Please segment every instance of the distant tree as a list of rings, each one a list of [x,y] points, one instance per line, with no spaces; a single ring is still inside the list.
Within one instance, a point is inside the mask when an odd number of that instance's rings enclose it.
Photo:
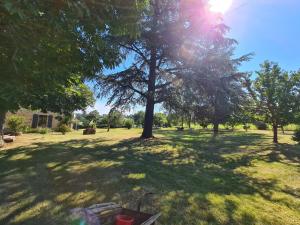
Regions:
[[[85,116],[86,120],[88,120],[89,122],[93,122],[92,121],[96,124],[98,124],[100,121],[101,116],[100,115],[98,111],[96,110],[94,110],[92,111],[85,115],[87,116]]]
[[[174,114],[176,114],[181,123],[182,128],[185,120],[186,121],[190,129],[191,125],[192,119],[194,117],[195,103],[195,97],[196,97],[191,88],[188,84],[183,85],[185,84],[181,81],[180,82],[179,80],[177,85],[181,86],[181,88],[177,88],[172,90],[170,94],[166,99],[163,105],[167,110],[168,111]]]
[[[167,116],[163,113],[155,113],[154,116],[154,125],[158,127],[162,127],[166,125],[168,121],[167,120]]]
[[[144,111],[140,111],[132,115],[135,125],[139,126],[143,126],[144,125],[145,113]]]
[[[107,127],[108,127],[107,131],[109,131],[111,127],[112,128],[119,128],[123,126],[124,122],[124,117],[122,113],[123,112],[121,112],[117,110],[112,109],[107,116]]]
[[[180,115],[179,117],[176,113],[170,112],[169,112],[167,116],[168,127],[169,126],[178,126],[178,125],[180,122]]]
[[[258,114],[262,117],[264,121],[272,126],[273,132],[273,142],[278,144],[278,136],[277,131],[278,127],[295,121],[295,114],[299,109],[300,73],[292,72],[286,72],[281,69],[278,64],[273,62],[265,61],[261,66],[260,71],[256,71],[257,77],[252,83],[249,78],[247,81],[249,91],[252,95],[255,100],[256,104],[256,114]]]
[[[124,126],[128,129],[131,129],[133,127],[134,123],[133,119],[129,118],[126,118],[124,122]]]

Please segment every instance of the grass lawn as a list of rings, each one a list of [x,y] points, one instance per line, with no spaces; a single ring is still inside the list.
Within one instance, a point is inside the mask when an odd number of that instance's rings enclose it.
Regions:
[[[66,225],[65,220],[68,210],[75,207],[82,207],[97,203],[113,201],[135,209],[137,199],[143,192],[151,191],[156,193],[155,197],[144,206],[143,210],[150,212],[161,211],[160,225],[236,224],[287,225],[300,225],[300,147],[293,142],[288,134],[279,136],[280,145],[272,145],[271,132],[251,131],[247,133],[242,131],[222,133],[219,137],[213,139],[209,132],[191,131],[180,132],[172,130],[155,130],[156,139],[148,141],[138,140],[141,130],[112,129],[108,134],[105,130],[99,130],[95,136],[83,136],[80,131],[64,135],[58,134],[26,134],[18,138],[17,142],[0,151],[0,224],[33,225]]]

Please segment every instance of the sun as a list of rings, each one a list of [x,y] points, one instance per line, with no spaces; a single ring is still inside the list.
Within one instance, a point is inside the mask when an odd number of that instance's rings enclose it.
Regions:
[[[224,14],[225,12],[229,10],[229,9],[232,4],[232,0],[209,0],[210,9],[211,11]]]

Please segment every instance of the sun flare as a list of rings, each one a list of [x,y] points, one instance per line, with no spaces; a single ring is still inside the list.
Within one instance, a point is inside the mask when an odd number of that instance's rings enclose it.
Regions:
[[[221,13],[223,14],[227,12],[232,4],[232,0],[209,0],[210,10],[214,12]]]

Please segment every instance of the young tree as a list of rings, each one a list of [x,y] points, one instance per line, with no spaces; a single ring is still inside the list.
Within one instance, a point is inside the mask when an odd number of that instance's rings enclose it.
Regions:
[[[218,26],[218,20],[211,15],[205,2],[193,0],[192,1],[166,0],[151,0],[149,6],[145,8],[141,14],[139,22],[140,34],[137,38],[119,37],[113,37],[125,53],[129,55],[132,62],[126,70],[113,74],[100,76],[99,81],[101,96],[109,96],[108,104],[112,104],[118,107],[124,105],[141,103],[146,105],[143,134],[142,132],[142,138],[148,138],[152,137],[152,130],[155,104],[164,102],[166,98],[174,87],[174,83],[178,78],[183,68],[181,57],[193,58],[193,52],[188,49],[197,48],[197,44],[206,38],[222,40],[222,36],[223,26]]]
[[[277,131],[279,126],[287,124],[293,122],[295,118],[295,113],[299,109],[300,77],[300,73],[292,72],[287,72],[282,70],[277,63],[266,61],[261,65],[260,71],[256,71],[257,77],[252,83],[249,78],[247,82],[249,90],[253,97],[255,101],[256,105],[256,113],[262,116],[265,122],[271,124],[273,131],[273,142],[278,144],[278,136]]]

